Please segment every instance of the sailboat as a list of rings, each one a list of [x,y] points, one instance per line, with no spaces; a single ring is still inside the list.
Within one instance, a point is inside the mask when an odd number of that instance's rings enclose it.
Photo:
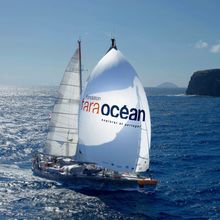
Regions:
[[[149,107],[145,92],[137,73],[121,52],[117,48],[115,39],[112,39],[111,46],[105,55],[98,63],[90,75],[84,89],[82,90],[81,46],[78,40],[78,46],[66,69],[58,91],[58,97],[53,110],[51,119],[44,153],[35,155],[32,169],[35,175],[54,180],[70,185],[75,188],[85,188],[103,190],[128,190],[151,189],[156,186],[157,180],[144,176],[139,175],[149,169],[149,154],[151,143],[151,127]]]

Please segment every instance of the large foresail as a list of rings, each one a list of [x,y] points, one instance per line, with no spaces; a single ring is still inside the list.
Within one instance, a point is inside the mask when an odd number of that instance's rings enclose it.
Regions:
[[[78,47],[75,52],[70,61],[64,73],[63,78],[60,84],[56,101],[54,106],[49,125],[49,131],[47,136],[47,140],[45,146],[45,153],[52,155],[61,156],[74,156],[76,151],[76,147],[78,142],[78,118],[79,104],[81,88],[81,65],[80,61],[81,59],[80,42],[78,42]]]
[[[79,143],[77,153],[77,158],[82,161],[94,162],[104,167],[123,172],[139,172],[147,170],[149,166],[149,154],[151,133],[150,122],[150,117],[148,105],[144,89],[134,69],[126,60],[119,50],[113,47],[99,62],[91,74],[86,87],[81,98],[79,128]]]

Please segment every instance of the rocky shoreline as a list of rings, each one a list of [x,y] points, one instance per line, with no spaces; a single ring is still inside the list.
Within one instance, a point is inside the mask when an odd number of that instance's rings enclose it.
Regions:
[[[209,96],[220,97],[220,69],[210,69],[208,70],[203,70],[194,72],[190,80],[188,87],[186,91],[186,95],[200,95]]]

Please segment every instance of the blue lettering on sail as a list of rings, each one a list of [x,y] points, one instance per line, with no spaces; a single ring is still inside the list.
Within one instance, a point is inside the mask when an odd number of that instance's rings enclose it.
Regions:
[[[84,101],[84,98],[81,102],[81,110],[84,111],[92,113],[100,114],[100,113],[104,116],[110,116],[116,118],[127,119],[135,121],[145,121],[145,110],[141,109],[132,108],[128,108],[125,104],[121,107],[114,105],[110,106],[110,105],[106,103],[102,105],[101,106],[98,102],[94,102],[94,100],[91,104],[90,101]]]

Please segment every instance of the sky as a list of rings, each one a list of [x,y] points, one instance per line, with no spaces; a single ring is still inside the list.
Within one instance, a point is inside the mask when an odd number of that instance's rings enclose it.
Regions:
[[[214,68],[220,68],[220,30],[219,26],[220,18],[220,1],[215,0],[110,0],[0,0],[0,85],[36,86],[41,85],[58,85],[69,60],[75,50],[77,40],[81,38],[82,44],[83,79],[85,80],[98,62],[106,52],[110,45],[110,37],[115,36],[118,48],[133,66],[146,87],[153,87],[165,82],[172,82],[181,87],[187,87],[192,73],[198,70]]]

